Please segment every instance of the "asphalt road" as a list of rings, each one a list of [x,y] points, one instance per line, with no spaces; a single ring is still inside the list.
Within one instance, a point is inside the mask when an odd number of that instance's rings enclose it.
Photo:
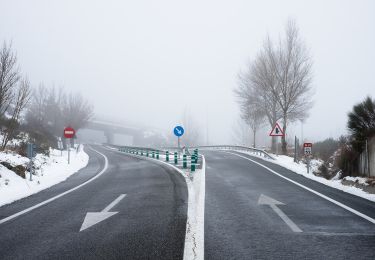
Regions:
[[[182,259],[186,227],[188,193],[185,181],[181,175],[167,167],[150,161],[134,158],[95,146],[94,148],[108,156],[109,167],[101,176],[84,186],[60,198],[0,225],[0,259]],[[65,181],[44,191],[6,206],[0,207],[0,219],[2,219],[59,194],[84,182],[94,176],[104,168],[104,158],[90,149],[85,149],[90,156],[89,165]],[[127,194],[108,211],[118,213],[103,221],[80,232],[80,229],[87,212],[100,212],[122,194]]]
[[[229,153],[209,151],[205,152],[206,162],[205,240],[205,259],[357,259],[375,259],[375,225],[360,217],[274,174],[253,162]],[[256,159],[279,173],[361,212],[375,218],[375,203],[371,202],[312,181],[273,164]],[[286,223],[270,205],[262,205],[258,204],[259,199],[262,194],[285,204],[286,205],[276,205],[288,219],[296,225],[302,232],[294,232],[290,226]]]

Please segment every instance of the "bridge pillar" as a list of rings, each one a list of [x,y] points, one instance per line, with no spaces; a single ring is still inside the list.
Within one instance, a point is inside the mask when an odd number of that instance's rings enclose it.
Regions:
[[[114,143],[114,133],[111,131],[105,131],[104,134],[106,137],[108,145],[109,144],[113,145]]]

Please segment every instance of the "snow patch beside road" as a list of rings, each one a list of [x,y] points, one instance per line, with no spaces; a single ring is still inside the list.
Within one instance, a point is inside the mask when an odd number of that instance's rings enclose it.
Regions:
[[[72,148],[71,153],[70,164],[68,164],[68,152],[64,150],[61,156],[61,151],[53,149],[50,150],[50,156],[39,154],[38,153],[35,159],[35,166],[37,169],[35,173],[32,177],[33,181],[30,181],[30,176],[29,172],[26,172],[26,178],[24,179],[2,165],[0,165],[0,206],[11,203],[15,201],[29,196],[63,181],[76,172],[84,167],[88,164],[89,157],[83,150],[83,146],[80,146],[79,152]],[[0,160],[7,162],[13,166],[20,165],[25,166],[29,163],[29,159],[16,154],[8,153],[0,153]]]

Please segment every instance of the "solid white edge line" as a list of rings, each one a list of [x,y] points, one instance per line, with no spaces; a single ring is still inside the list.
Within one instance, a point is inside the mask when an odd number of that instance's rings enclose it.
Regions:
[[[119,153],[124,155],[147,160],[146,159],[166,165],[174,169],[181,174],[184,178],[186,182],[188,190],[188,201],[187,218],[185,238],[184,249],[184,255],[183,259],[186,260],[194,259],[203,260],[204,258],[204,218],[205,196],[205,159],[202,154],[202,169],[200,178],[196,178],[196,182],[193,183],[188,176],[186,176],[182,170],[176,167],[172,164],[154,158],[137,155],[118,151],[117,149],[113,149],[109,147],[105,147],[107,150]]]
[[[368,221],[374,224],[375,224],[375,219],[372,218],[360,212],[341,203],[333,199],[314,190],[303,185],[284,176],[280,174],[266,166],[262,164],[244,156],[235,153],[224,151],[223,152],[238,156],[239,157],[243,158],[252,162],[266,169],[272,173],[296,185],[321,197],[322,198],[327,200],[343,208]]]
[[[89,146],[89,148],[104,157],[105,161],[105,163],[104,167],[100,172],[90,179],[81,184],[62,193],[44,201],[33,206],[25,209],[19,212],[7,217],[0,220],[0,224],[2,224],[10,220],[27,213],[42,206],[51,202],[72,192],[82,187],[91,182],[102,175],[107,169],[108,167],[108,158],[103,154]]]

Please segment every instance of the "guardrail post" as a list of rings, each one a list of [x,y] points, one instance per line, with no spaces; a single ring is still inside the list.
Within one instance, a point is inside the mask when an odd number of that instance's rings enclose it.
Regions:
[[[195,165],[196,167],[195,162],[195,155],[192,155],[191,158],[191,172],[194,172],[195,170]]]
[[[166,151],[166,162],[169,162],[169,151]]]
[[[141,150],[141,156],[143,156],[143,150]]]
[[[174,164],[177,164],[178,162],[177,156],[177,152],[174,152]]]
[[[155,153],[156,152],[152,151],[152,158],[155,158]]]
[[[156,159],[159,159],[159,151],[156,151]]]
[[[146,156],[149,157],[149,150],[146,151]]]
[[[185,153],[183,156],[183,167],[184,169],[187,168],[187,156]]]

